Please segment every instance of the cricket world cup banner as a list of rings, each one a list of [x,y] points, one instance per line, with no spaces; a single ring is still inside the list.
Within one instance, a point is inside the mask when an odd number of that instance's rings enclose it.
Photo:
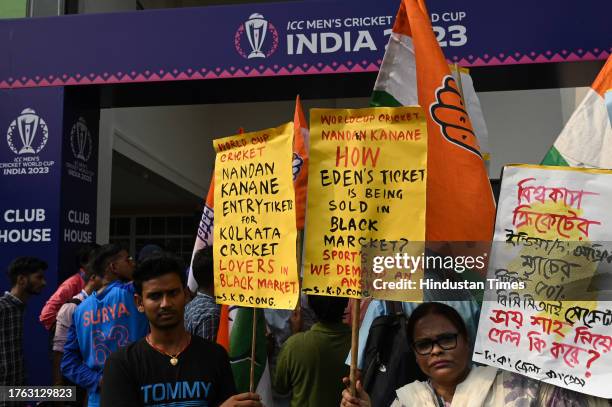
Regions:
[[[345,73],[375,72],[379,69],[399,5],[398,0],[304,1],[263,4],[244,4],[227,6],[154,10],[126,13],[76,15],[61,17],[0,21],[0,53],[5,57],[0,62],[0,88],[6,88],[135,82]],[[598,60],[605,60],[611,51],[608,16],[612,13],[612,2],[582,2],[579,7],[568,0],[496,2],[481,0],[454,1],[453,0],[428,1],[430,19],[439,43],[448,61],[465,67]]]

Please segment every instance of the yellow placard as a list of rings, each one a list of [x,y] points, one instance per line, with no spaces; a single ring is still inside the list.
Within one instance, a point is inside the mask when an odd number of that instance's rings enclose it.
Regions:
[[[336,109],[311,109],[310,146],[303,289],[305,293],[359,298],[368,294],[365,288],[361,256],[364,249],[371,247],[401,253],[410,242],[423,242],[425,238],[426,169],[427,165],[427,134],[425,114],[420,107],[402,107],[398,108]]]
[[[215,295],[218,303],[262,308],[295,309],[299,292],[299,283],[297,274],[296,253],[295,197],[292,176],[292,158],[293,122],[275,128],[213,140],[216,153],[214,189],[214,249]]]

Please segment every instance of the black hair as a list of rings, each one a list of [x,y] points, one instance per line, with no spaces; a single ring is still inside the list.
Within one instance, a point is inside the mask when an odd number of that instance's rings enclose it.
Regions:
[[[334,323],[335,322],[341,322],[348,303],[348,298],[344,297],[321,296],[309,295],[308,298],[308,302],[318,319],[322,322]]]
[[[164,275],[173,273],[179,276],[183,287],[186,287],[186,276],[184,272],[184,267],[181,260],[174,256],[166,253],[161,253],[156,255],[149,257],[137,266],[133,276],[134,289],[137,294],[142,295],[142,291],[143,283],[150,280]]]
[[[103,278],[105,273],[100,274],[99,271],[94,270],[94,263],[97,258],[98,254],[103,250],[103,246],[98,245],[90,251],[89,256],[89,260],[84,267],[85,281],[86,282],[97,276]]]
[[[79,246],[77,250],[76,256],[77,268],[86,268],[93,258],[94,251],[100,247],[100,245],[93,243],[87,243]]]
[[[48,266],[47,262],[35,257],[24,256],[15,258],[9,265],[8,270],[8,274],[11,285],[13,287],[17,284],[18,276],[28,276],[35,273],[39,271],[43,271],[47,270]]]
[[[463,336],[465,340],[468,340],[467,328],[463,319],[457,311],[452,307],[446,304],[438,302],[427,302],[421,304],[414,309],[409,318],[407,325],[407,330],[408,340],[411,345],[414,341],[414,331],[417,322],[424,317],[430,315],[441,315],[449,320],[457,330],[459,334]]]
[[[159,246],[155,244],[148,244],[144,246],[140,249],[140,250],[137,257],[137,263],[141,263],[142,262],[147,258],[153,256],[157,254],[163,253],[164,250]]]
[[[96,275],[103,277],[109,264],[116,259],[120,252],[124,250],[124,248],[117,244],[106,244],[96,250],[93,260],[91,263],[91,272]]]
[[[193,275],[199,287],[206,288],[212,287],[214,283],[214,273],[213,250],[211,246],[198,250],[195,254],[192,262],[192,266]]]

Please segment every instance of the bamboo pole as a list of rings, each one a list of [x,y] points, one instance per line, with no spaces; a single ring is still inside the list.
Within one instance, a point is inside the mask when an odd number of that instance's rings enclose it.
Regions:
[[[249,391],[254,394],[255,391],[255,364],[256,354],[257,320],[257,310],[254,306],[253,309],[252,333],[251,365],[250,366],[250,380]]]
[[[357,396],[356,387],[357,373],[358,353],[359,329],[360,299],[354,299],[353,303],[352,312],[352,326],[351,349],[351,356],[350,379],[350,391],[352,396],[355,397]]]
[[[300,288],[298,292],[298,299],[295,311],[301,311],[301,294],[300,296],[301,290],[302,280],[300,276],[300,272],[302,261],[303,251],[302,253],[303,235],[303,231],[297,230],[296,252],[296,256],[298,275],[298,281]]]

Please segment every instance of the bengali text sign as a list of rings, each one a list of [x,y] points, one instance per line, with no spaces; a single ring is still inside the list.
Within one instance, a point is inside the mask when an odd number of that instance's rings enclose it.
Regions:
[[[524,165],[505,166],[499,202],[493,249],[487,277],[507,283],[504,289],[486,290],[473,360],[525,375],[558,386],[600,397],[612,398],[610,365],[612,361],[612,300],[610,289],[612,254],[612,212],[608,211],[612,198],[612,171]]]
[[[214,140],[214,146],[216,150],[214,204],[215,221],[214,225],[215,293],[217,303],[265,308],[294,309],[299,292],[299,284],[297,275],[296,252],[295,203],[292,175],[292,158],[293,124],[289,123],[280,127]]]
[[[307,294],[359,297],[367,294],[363,280],[361,252],[364,247],[373,246],[381,250],[403,251],[409,242],[423,242],[425,235],[425,208],[427,149],[427,136],[425,116],[420,106],[395,108],[335,109],[312,109],[310,115],[310,153],[303,289]]]

